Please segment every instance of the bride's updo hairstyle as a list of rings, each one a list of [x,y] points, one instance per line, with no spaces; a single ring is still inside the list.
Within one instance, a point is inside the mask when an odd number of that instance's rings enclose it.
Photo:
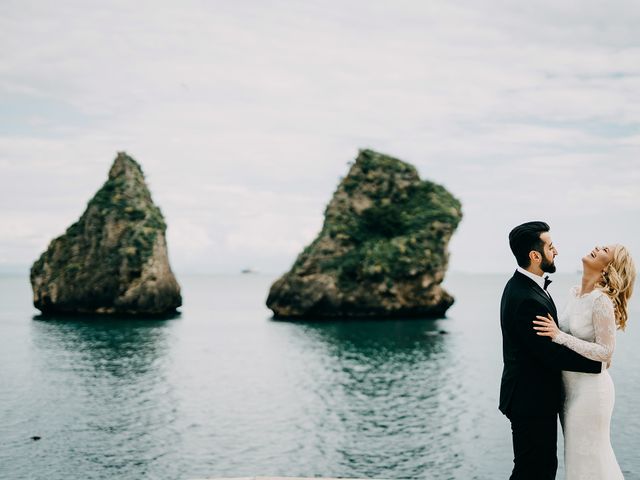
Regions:
[[[617,328],[624,331],[628,317],[627,306],[628,301],[632,294],[636,275],[636,269],[632,258],[627,248],[618,244],[614,250],[613,260],[609,264],[603,271],[602,279],[597,285],[613,302],[615,313]]]

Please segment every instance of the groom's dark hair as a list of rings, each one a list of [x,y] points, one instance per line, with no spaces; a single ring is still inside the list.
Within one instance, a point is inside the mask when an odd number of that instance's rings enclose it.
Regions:
[[[523,268],[529,267],[531,262],[529,256],[530,251],[536,251],[543,255],[544,243],[540,237],[541,234],[550,230],[549,224],[541,221],[534,221],[524,223],[512,229],[509,235],[509,244],[519,266]]]

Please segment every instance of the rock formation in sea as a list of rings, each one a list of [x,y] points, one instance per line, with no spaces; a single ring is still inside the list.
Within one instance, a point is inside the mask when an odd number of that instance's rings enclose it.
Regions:
[[[70,226],[63,235],[52,240],[48,248],[31,267],[31,278],[35,306],[44,313],[71,314],[161,315],[173,313],[182,303],[179,285],[170,267],[165,236],[166,225],[161,211],[153,202],[140,165],[124,152],[119,152],[110,170],[108,179],[91,200],[79,220]]]
[[[324,225],[317,238],[300,253],[291,269],[272,285],[266,302],[276,318],[399,317],[440,317],[452,305],[453,299],[440,285],[444,278],[448,260],[447,245],[462,217],[461,203],[441,185],[421,179],[413,166],[395,158],[370,150],[361,150],[346,176],[340,183],[325,211]]]

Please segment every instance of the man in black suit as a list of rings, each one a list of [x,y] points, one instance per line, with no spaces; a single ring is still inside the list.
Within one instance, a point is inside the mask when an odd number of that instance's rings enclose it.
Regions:
[[[550,280],[542,274],[555,272],[554,258],[557,254],[549,233],[549,226],[543,222],[528,222],[514,228],[509,235],[510,246],[519,266],[506,285],[501,300],[501,326],[503,341],[503,357],[504,365],[501,383],[499,410],[507,416],[511,423],[514,454],[514,467],[510,480],[554,480],[557,468],[556,444],[557,440],[557,416],[562,406],[562,387],[561,370],[595,373],[600,373],[603,364],[585,358],[543,336],[539,336],[533,328],[536,315],[551,314],[556,321],[558,317],[555,305],[546,288]]]

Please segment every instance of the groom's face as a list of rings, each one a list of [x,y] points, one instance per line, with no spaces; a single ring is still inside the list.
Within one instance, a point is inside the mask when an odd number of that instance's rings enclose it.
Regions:
[[[543,232],[540,237],[544,244],[541,254],[542,256],[540,267],[541,270],[546,273],[553,273],[557,270],[554,261],[555,257],[558,253],[551,239],[549,232]]]

